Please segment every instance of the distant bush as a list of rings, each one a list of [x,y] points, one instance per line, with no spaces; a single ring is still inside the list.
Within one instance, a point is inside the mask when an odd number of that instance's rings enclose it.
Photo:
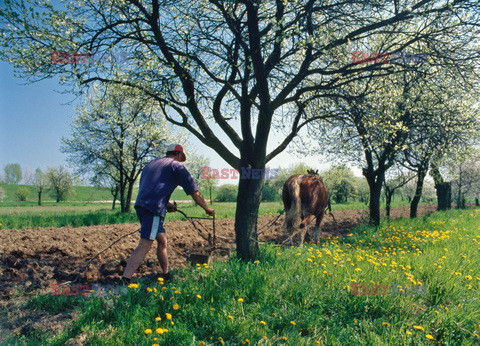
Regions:
[[[26,187],[20,187],[20,189],[19,187],[15,193],[16,198],[17,197],[19,201],[26,201],[31,190]]]
[[[234,185],[221,185],[218,189],[217,196],[217,200],[220,202],[235,202],[237,197],[238,189],[238,187]]]
[[[4,202],[3,201],[6,197],[6,193],[4,189],[1,186],[0,188],[0,202]]]

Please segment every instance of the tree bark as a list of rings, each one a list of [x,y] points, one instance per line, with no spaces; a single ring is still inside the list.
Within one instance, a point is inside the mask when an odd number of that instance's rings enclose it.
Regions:
[[[394,192],[391,188],[385,185],[385,189],[386,205],[385,209],[386,211],[386,217],[389,218],[390,218],[391,205],[392,199]]]
[[[424,166],[426,167],[421,168],[419,173],[418,175],[415,193],[410,205],[410,218],[414,218],[417,217],[418,206],[422,193],[424,181],[424,179],[426,175],[428,166]]]
[[[257,227],[258,211],[261,199],[261,194],[264,183],[263,177],[260,179],[240,179],[237,200],[237,206],[235,220],[235,228],[237,251],[237,256],[244,261],[253,261],[258,258],[259,250],[257,236]]]
[[[380,224],[380,205],[382,186],[384,181],[385,171],[378,168],[375,173],[371,170],[364,172],[370,189],[369,209],[370,213],[370,224],[375,226]]]
[[[447,210],[451,209],[451,182],[445,182],[442,177],[440,172],[438,166],[432,163],[431,166],[431,175],[434,180],[437,198],[437,210],[441,211],[442,210]]]
[[[42,190],[39,190],[38,193],[38,205],[41,206],[42,202]]]

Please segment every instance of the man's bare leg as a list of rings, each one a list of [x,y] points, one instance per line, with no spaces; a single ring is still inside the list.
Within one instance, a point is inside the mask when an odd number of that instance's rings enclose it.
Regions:
[[[144,259],[149,250],[150,250],[154,240],[145,239],[141,238],[137,247],[131,255],[126,267],[124,273],[122,277],[128,279],[130,279],[138,268]]]
[[[165,233],[158,233],[156,239],[158,243],[157,250],[157,257],[159,261],[161,267],[164,274],[168,274],[169,272],[168,262],[167,249],[167,238]]]

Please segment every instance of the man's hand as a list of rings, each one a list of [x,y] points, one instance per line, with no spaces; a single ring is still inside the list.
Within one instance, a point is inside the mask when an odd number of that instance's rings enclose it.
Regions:
[[[177,211],[177,207],[176,205],[169,202],[168,202],[166,206],[167,210],[167,212],[173,212]]]
[[[214,209],[208,208],[206,208],[205,211],[209,216],[214,216],[215,214],[215,213]]]

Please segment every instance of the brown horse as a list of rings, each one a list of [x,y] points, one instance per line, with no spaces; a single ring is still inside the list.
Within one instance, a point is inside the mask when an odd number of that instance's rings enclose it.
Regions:
[[[299,227],[301,236],[300,245],[302,247],[305,237],[305,235],[308,231],[311,223],[315,217],[315,226],[313,232],[315,242],[318,242],[319,232],[319,228],[325,213],[327,206],[331,212],[328,191],[317,171],[310,171],[305,175],[296,174],[287,179],[283,187],[282,197],[286,214],[285,222],[284,226],[288,234],[293,234],[287,240],[292,239],[294,235],[293,229]]]

